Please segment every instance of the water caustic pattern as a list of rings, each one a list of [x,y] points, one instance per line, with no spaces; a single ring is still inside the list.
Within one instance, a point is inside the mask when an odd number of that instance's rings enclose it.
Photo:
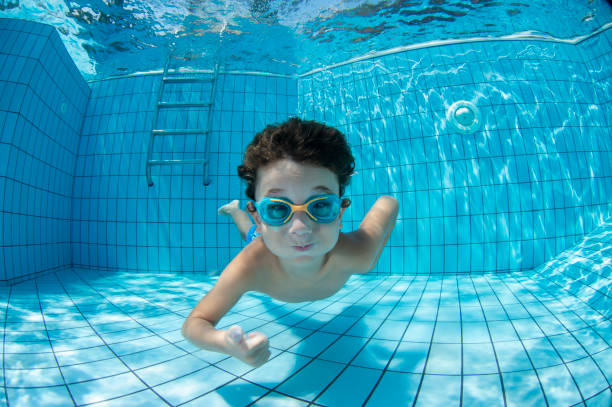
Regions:
[[[485,0],[475,1],[432,2],[424,1],[401,2],[360,0],[293,1],[271,0],[211,0],[166,2],[158,0],[137,1],[109,0],[73,0],[67,3],[59,0],[0,0],[0,17],[19,18],[51,24],[59,31],[73,59],[85,76],[98,78],[163,68],[170,44],[178,54],[198,65],[211,67],[218,57],[231,68],[281,73],[304,72],[365,54],[373,49],[380,50],[400,45],[453,38],[487,37],[507,35],[519,32],[539,33],[564,38],[587,34],[611,19],[612,10],[604,0],[588,0],[558,3],[542,0],[526,3]]]
[[[29,406],[103,405],[108,406],[241,406],[245,405],[286,406],[406,406],[609,406],[612,401],[612,294],[612,264],[611,259],[612,223],[607,223],[578,244],[534,271],[503,274],[474,274],[353,277],[335,296],[318,302],[285,304],[257,294],[247,294],[219,324],[220,328],[240,323],[245,329],[262,331],[270,337],[272,357],[264,366],[254,369],[228,356],[200,350],[187,343],[180,334],[181,323],[205,290],[213,286],[215,279],[199,274],[171,274],[107,273],[74,268],[2,289],[3,365],[4,392],[0,393],[0,405]]]
[[[156,169],[153,188],[146,185],[145,166],[161,75],[154,73],[84,82],[54,30],[40,24],[0,18],[0,119],[0,284],[1,350],[0,405],[237,406],[247,405],[432,406],[610,406],[612,374],[610,281],[612,237],[612,141],[611,137],[612,31],[609,26],[578,42],[521,38],[467,42],[403,49],[294,76],[246,72],[222,72],[214,100],[210,146],[211,186],[202,187],[202,167]],[[215,281],[213,270],[221,270],[243,246],[230,221],[217,217],[218,206],[244,195],[235,171],[246,145],[267,123],[280,122],[293,115],[324,121],[346,132],[358,165],[347,192],[353,203],[342,220],[347,231],[354,230],[378,195],[391,194],[400,200],[399,220],[375,270],[365,276],[353,278],[335,297],[310,303],[286,304],[252,293],[244,297],[220,323],[264,331],[271,338],[272,360],[255,370],[229,357],[193,348],[179,333],[184,318]],[[205,151],[202,140],[172,134],[155,140],[153,158],[191,158]],[[471,102],[480,112],[481,125],[474,133],[460,132],[447,122],[448,107],[460,100]],[[210,124],[204,111],[188,110],[159,117],[163,125],[178,129]],[[168,88],[168,101],[193,101],[208,93],[208,86]]]

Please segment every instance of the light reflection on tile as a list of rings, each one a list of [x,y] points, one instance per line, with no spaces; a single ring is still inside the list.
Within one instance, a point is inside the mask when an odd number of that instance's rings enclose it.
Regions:
[[[90,297],[93,280],[106,282],[96,289],[113,291],[114,297],[138,305],[138,274],[122,273],[118,281],[112,273],[81,271],[81,282],[88,287],[78,298],[83,327],[66,324],[63,331],[61,315],[54,315],[54,330],[27,337],[20,322],[7,324],[3,359],[9,404],[18,405],[49,398],[47,405],[65,405],[65,382],[77,403],[96,402],[111,406],[131,402],[152,405],[200,405],[205,402],[221,405],[303,405],[312,400],[323,405],[344,405],[348,400],[357,405],[379,406],[414,400],[421,405],[457,405],[463,373],[463,405],[497,405],[506,400],[508,406],[543,405],[545,400],[559,404],[581,402],[579,387],[589,406],[609,401],[605,388],[612,379],[611,324],[583,298],[550,283],[544,268],[540,271],[476,276],[354,276],[332,301],[286,305],[259,295],[245,294],[238,308],[232,311],[218,324],[221,329],[233,324],[266,333],[270,338],[271,361],[256,369],[229,356],[196,348],[180,336],[180,320],[174,313],[168,325],[154,304],[162,302],[168,293],[147,288],[148,305],[119,310],[102,297]],[[203,294],[195,289],[176,311],[185,316]],[[169,275],[143,277],[154,287],[163,286]],[[207,283],[196,275],[180,277],[185,286]],[[76,279],[80,269],[71,269],[57,276],[65,281]],[[102,322],[95,331],[89,327],[89,318]],[[439,387],[455,388],[440,398]],[[79,292],[78,284],[74,283],[69,290]],[[45,373],[58,372],[58,364],[64,376]],[[28,308],[24,298],[20,300],[24,310]],[[46,287],[54,289],[48,276]],[[567,304],[578,304],[568,312]],[[151,300],[157,294],[160,301]]]

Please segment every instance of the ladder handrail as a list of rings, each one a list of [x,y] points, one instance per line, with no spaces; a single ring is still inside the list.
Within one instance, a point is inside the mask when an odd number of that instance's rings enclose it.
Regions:
[[[165,64],[161,82],[158,92],[157,98],[157,102],[155,106],[155,112],[153,122],[153,129],[151,130],[156,130],[159,114],[159,109],[158,105],[162,98],[165,85],[163,79],[166,76],[170,62],[170,54],[167,59]],[[153,147],[155,133],[151,131],[148,146],[147,154],[146,175],[147,182],[149,187],[153,186],[153,183],[151,173],[151,167],[149,163],[152,161]]]
[[[209,140],[212,130],[213,108],[219,69],[219,64],[215,63],[210,79],[203,79],[200,81],[211,81],[211,86],[210,95],[208,103],[197,103],[193,102],[181,103],[176,103],[162,102],[166,82],[187,83],[197,79],[193,77],[186,77],[184,81],[179,77],[168,76],[170,60],[172,56],[169,55],[164,68],[160,86],[158,92],[153,123],[153,128],[151,131],[148,145],[146,167],[146,178],[149,186],[153,186],[153,182],[150,168],[155,165],[188,164],[203,164],[203,185],[210,185],[210,180],[208,168],[209,164]],[[178,134],[205,134],[204,159],[182,160],[153,160],[153,155],[154,137],[157,135],[174,135]],[[157,129],[160,108],[175,108],[177,107],[208,107],[208,112],[206,129]]]
[[[205,148],[204,153],[206,158],[208,158],[210,154],[209,149],[209,140],[212,133],[212,125],[213,113],[214,99],[216,96],[216,88],[218,77],[219,69],[219,65],[217,61],[213,68],[213,72],[211,88],[210,97],[210,105],[208,113],[207,122],[207,136],[205,142]],[[208,168],[208,162],[204,166],[204,175],[203,182],[206,186],[210,184],[210,180]]]

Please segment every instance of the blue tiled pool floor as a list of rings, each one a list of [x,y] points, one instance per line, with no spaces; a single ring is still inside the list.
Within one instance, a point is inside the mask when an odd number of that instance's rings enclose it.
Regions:
[[[247,330],[259,330],[269,335],[272,353],[270,361],[257,370],[224,355],[201,350],[186,342],[180,333],[181,323],[202,295],[214,284],[214,279],[198,274],[147,274],[69,269],[0,289],[3,342],[0,405],[21,406],[63,406],[76,405],[117,406],[297,406],[314,405],[337,406],[530,406],[611,406],[612,360],[612,223],[606,223],[577,246],[535,270],[505,274],[492,274],[360,276],[352,278],[341,291],[329,299],[308,303],[286,304],[258,294],[247,294],[220,323],[220,328],[239,323]]]

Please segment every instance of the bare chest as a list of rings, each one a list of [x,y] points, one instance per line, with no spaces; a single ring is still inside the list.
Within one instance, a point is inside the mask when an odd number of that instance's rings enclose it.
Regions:
[[[272,297],[281,301],[290,302],[298,302],[320,300],[331,296],[340,290],[344,285],[350,276],[350,274],[337,271],[329,272],[319,277],[312,280],[290,276],[280,276],[274,283],[270,285],[266,293]]]

